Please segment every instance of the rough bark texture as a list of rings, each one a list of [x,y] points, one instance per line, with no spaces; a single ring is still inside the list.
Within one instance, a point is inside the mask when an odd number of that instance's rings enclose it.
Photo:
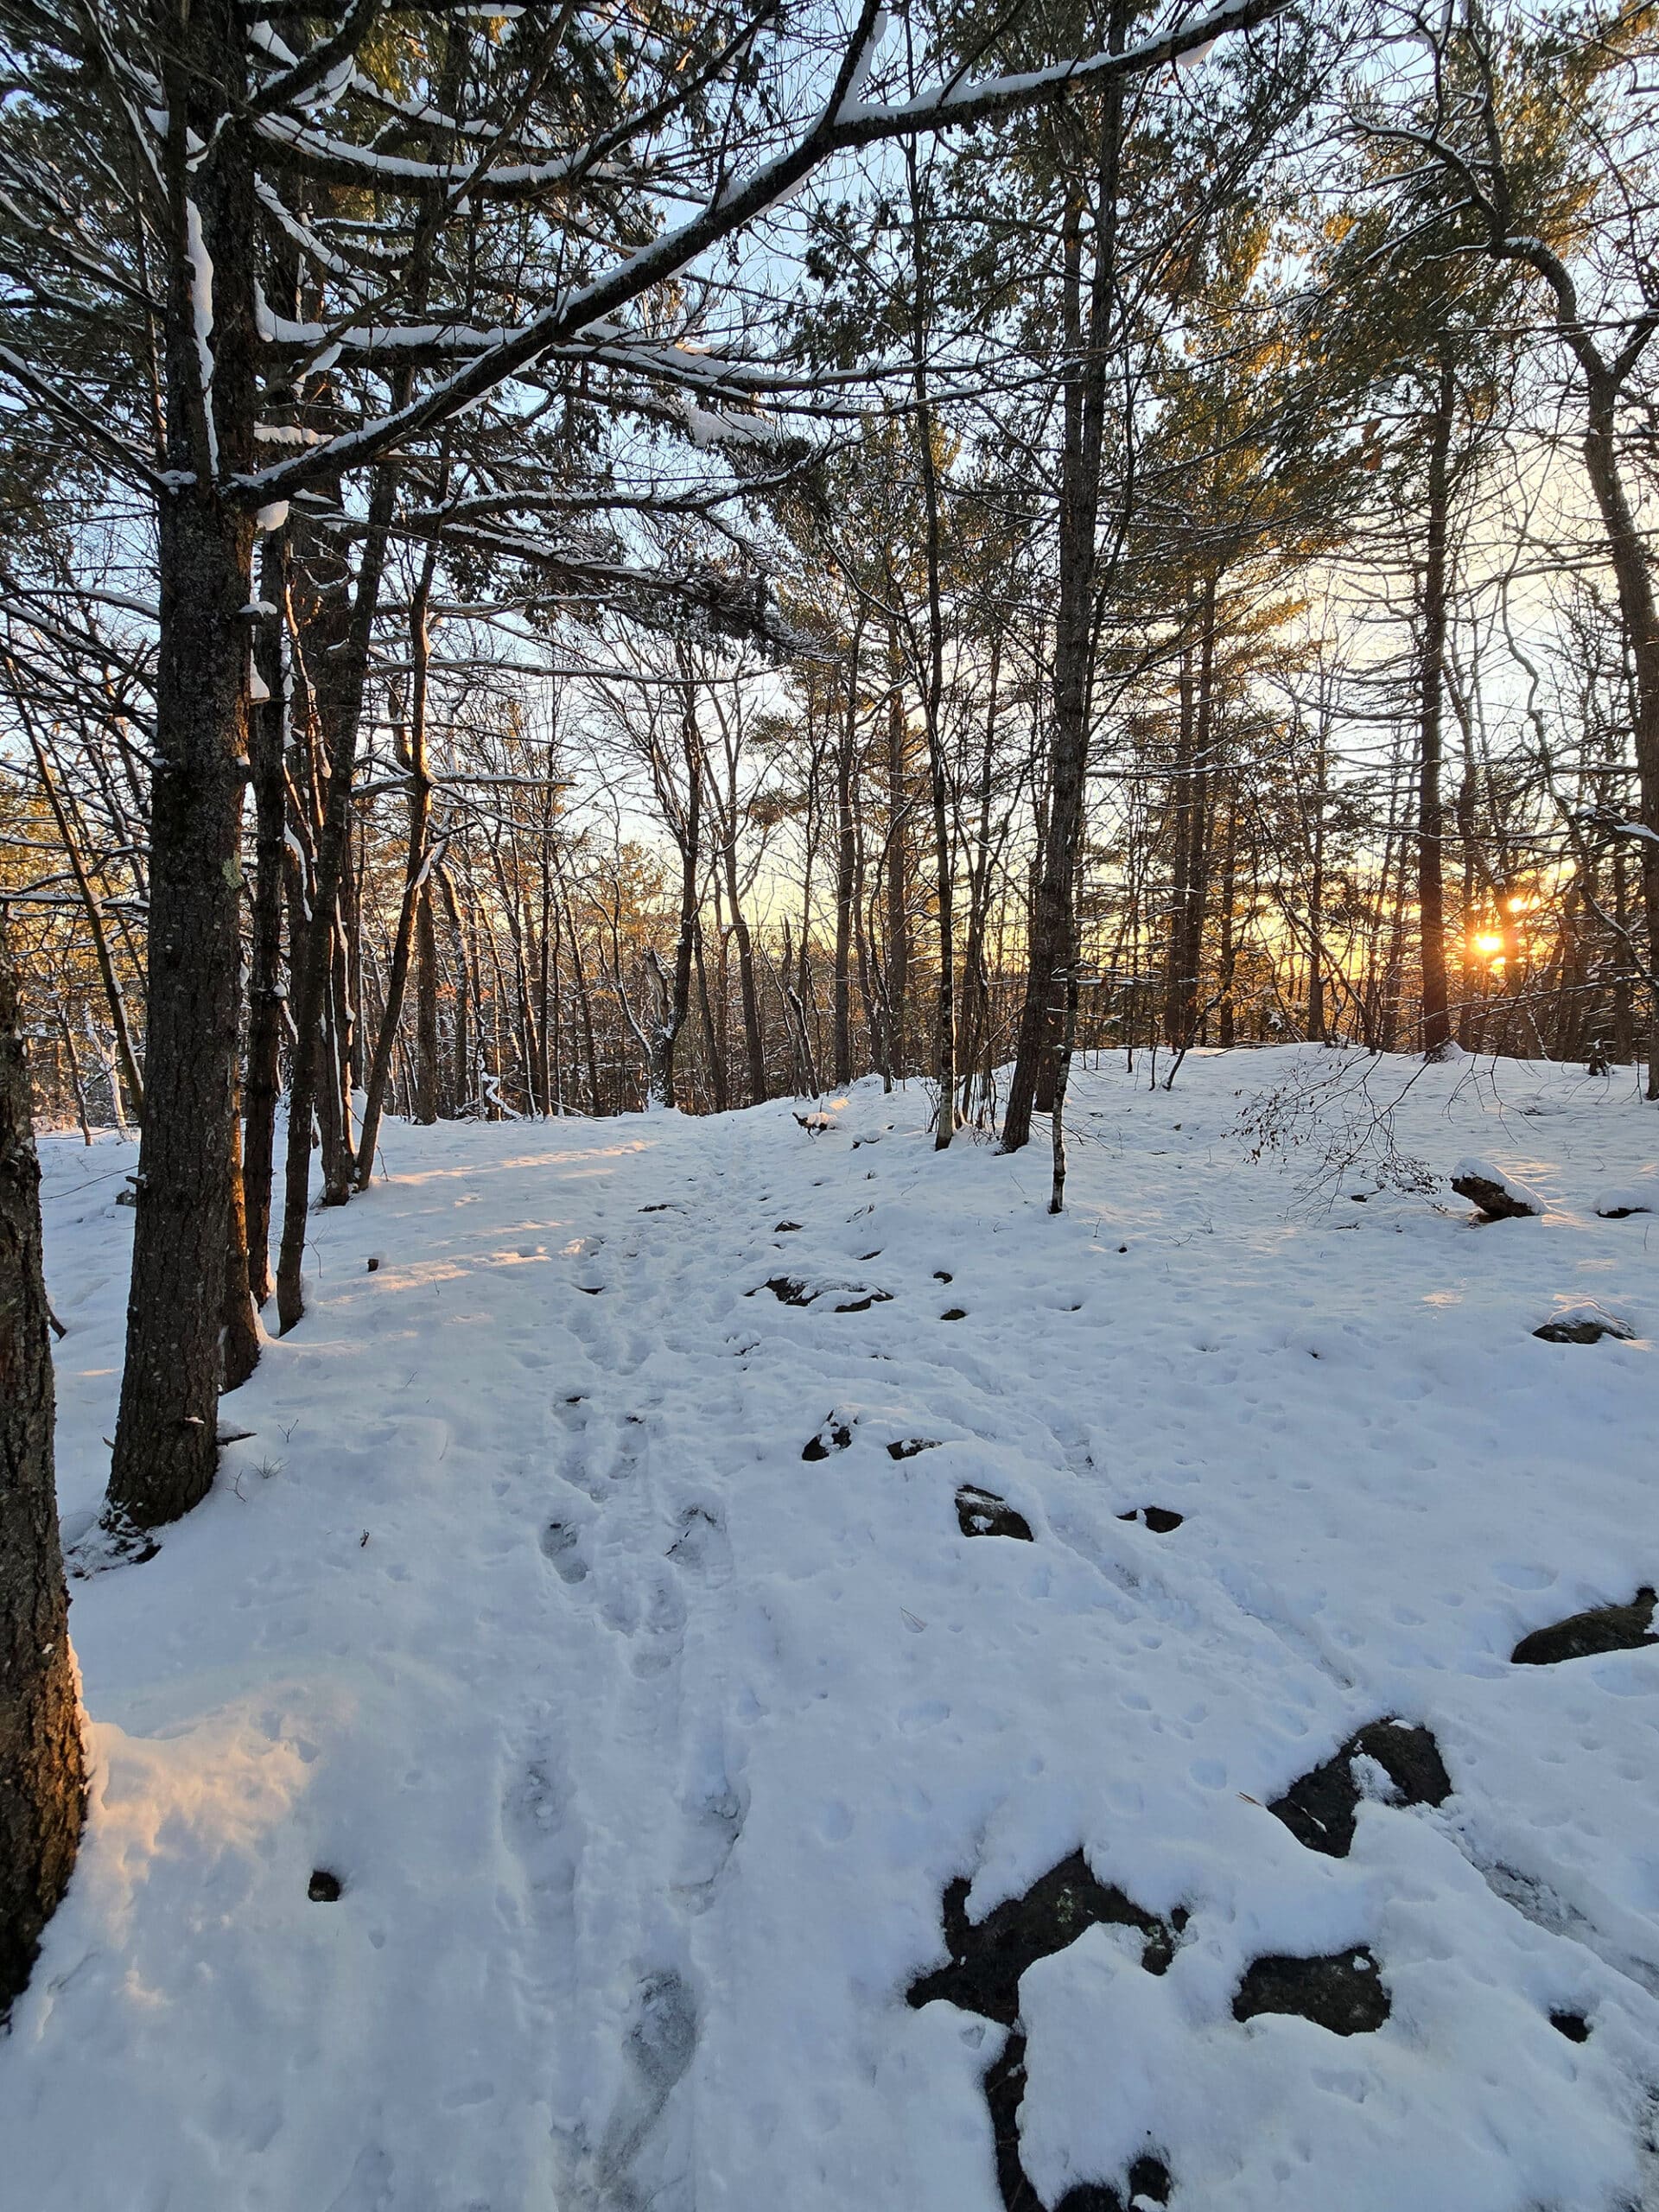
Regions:
[[[1659,969],[1659,615],[1646,543],[1625,491],[1617,448],[1613,391],[1592,388],[1591,418],[1584,445],[1586,468],[1605,528],[1624,626],[1637,681],[1635,747],[1641,805],[1640,822],[1651,835],[1639,840],[1642,893],[1647,925],[1649,969]],[[1649,988],[1647,1096],[1659,1098],[1659,988]]]
[[[846,710],[836,750],[836,868],[833,1061],[835,1083],[840,1087],[852,1081],[851,968],[856,893],[857,830],[855,804],[861,627],[855,629],[849,671]]]
[[[0,2024],[29,1978],[41,1930],[63,1892],[73,1866],[84,1808],[85,1785],[77,1675],[67,1631],[67,1602],[60,1546],[53,1452],[54,1395],[28,1070],[17,1026],[16,988],[0,912]]]
[[[255,660],[270,698],[250,715],[250,757],[257,824],[257,855],[251,935],[243,1168],[245,1234],[250,1292],[256,1306],[264,1306],[272,1291],[269,1250],[275,1121],[279,1094],[283,1001],[281,976],[285,849],[284,709],[281,632],[275,620],[266,619],[256,632]],[[281,606],[285,596],[283,550],[279,539],[267,542],[261,564],[262,597],[266,603]]]
[[[193,10],[169,53],[165,104],[173,119],[165,160],[173,236],[166,320],[168,465],[190,480],[162,499],[159,536],[160,632],[156,672],[146,1021],[146,1109],[140,1156],[125,1358],[106,1510],[111,1529],[155,1525],[184,1514],[204,1496],[214,1479],[226,1228],[231,1194],[240,892],[239,842],[247,712],[251,517],[218,492],[218,482],[252,461],[255,334],[250,261],[256,230],[251,169],[244,134],[226,124],[225,105],[245,82],[245,27],[234,0],[213,0]],[[186,223],[194,201],[214,270],[212,385],[205,391]],[[193,169],[188,133],[212,149]]]

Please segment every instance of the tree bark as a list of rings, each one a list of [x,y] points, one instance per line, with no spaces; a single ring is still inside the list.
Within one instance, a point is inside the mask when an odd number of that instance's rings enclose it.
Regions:
[[[1027,1141],[1045,1058],[1063,1047],[1063,1009],[1051,1005],[1055,978],[1073,959],[1072,897],[1085,787],[1095,590],[1108,346],[1116,301],[1116,249],[1122,109],[1121,82],[1113,77],[1103,92],[1096,194],[1095,256],[1085,332],[1081,286],[1082,194],[1071,194],[1067,209],[1065,301],[1067,360],[1065,374],[1059,530],[1059,601],[1057,613],[1048,817],[1033,909],[1027,985],[1001,1140],[1004,1151],[1020,1150]],[[1112,0],[1108,43],[1112,53],[1123,51],[1128,10],[1124,0]]]
[[[901,671],[896,632],[890,628],[888,640],[889,693],[887,729],[888,828],[887,850],[885,953],[887,1066],[890,1077],[902,1081],[907,1072],[906,1040],[909,969],[909,941],[906,850],[906,732]]]
[[[378,597],[395,492],[395,472],[390,465],[377,473],[351,619],[335,653],[324,655],[318,706],[327,750],[327,785],[313,881],[311,913],[302,939],[296,985],[283,1219],[276,1280],[279,1330],[284,1335],[296,1325],[304,1312],[302,1272],[308,1206],[313,1125],[325,1079],[333,1086],[335,1073],[325,1037],[325,1013],[334,963],[336,911],[351,826],[351,797],[370,643]],[[325,1200],[340,1204],[348,1192],[336,1185],[325,1189]]]
[[[385,1007],[368,1077],[354,1179],[359,1192],[368,1188],[402,1011],[419,907],[427,893],[431,861],[427,845],[432,787],[427,767],[426,728],[429,643],[428,610],[435,563],[435,547],[428,554],[410,607],[411,669],[406,764],[409,778],[409,825],[404,888],[387,976]],[[427,1079],[426,1039],[421,1039],[423,1108]],[[435,1120],[435,1105],[430,1116],[422,1112],[422,1121]],[[435,1032],[435,997],[431,1020]]]
[[[833,1026],[834,1080],[839,1087],[852,1081],[851,969],[856,895],[857,831],[855,804],[860,655],[862,625],[855,629],[848,673],[846,705],[836,750],[836,887]]]
[[[1451,1041],[1446,957],[1443,855],[1444,811],[1441,792],[1443,709],[1447,607],[1447,552],[1451,443],[1456,395],[1455,372],[1448,352],[1441,354],[1431,429],[1427,512],[1427,540],[1422,602],[1423,637],[1421,671],[1420,770],[1418,817],[1418,882],[1421,977],[1421,1041],[1425,1058],[1441,1058]]]
[[[125,1357],[105,1525],[116,1537],[181,1516],[206,1495],[215,1473],[226,1224],[231,1198],[240,892],[240,819],[246,747],[251,517],[217,487],[253,461],[255,325],[251,259],[257,223],[246,134],[225,112],[246,82],[245,19],[234,0],[206,0],[188,15],[168,51],[164,100],[171,120],[163,157],[172,233],[165,321],[168,459],[180,482],[162,497],[158,549],[159,622],[152,794],[144,1124],[141,1143]],[[205,378],[192,242],[194,221],[213,269],[212,379]]]
[[[1637,841],[1649,971],[1659,972],[1659,614],[1646,543],[1624,489],[1616,441],[1615,391],[1592,384],[1589,426],[1583,443],[1586,468],[1607,536],[1625,634],[1636,675],[1635,748],[1641,807],[1640,822],[1649,834]],[[1659,991],[1649,989],[1646,1096],[1659,1100]]]
[[[280,1090],[283,995],[281,980],[286,818],[284,654],[281,617],[264,617],[256,633],[255,661],[270,698],[250,715],[250,763],[256,815],[256,863],[251,936],[242,1161],[245,1227],[250,1294],[256,1306],[264,1307],[273,1290],[269,1251],[276,1112]],[[259,569],[263,602],[286,611],[285,550],[279,534],[266,541]]]
[[[85,1805],[85,1777],[77,1671],[68,1637],[67,1592],[60,1551],[54,1461],[54,1394],[29,1073],[21,1035],[3,910],[0,910],[0,2030],[29,1976],[42,1929],[63,1893],[73,1867]]]

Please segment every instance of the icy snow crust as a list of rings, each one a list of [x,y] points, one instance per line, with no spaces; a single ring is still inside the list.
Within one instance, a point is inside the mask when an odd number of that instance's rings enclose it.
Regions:
[[[1477,1227],[1455,1198],[1399,1191],[1351,1168],[1310,1199],[1307,1147],[1287,1167],[1234,1134],[1251,1093],[1330,1074],[1334,1054],[1191,1057],[1170,1096],[1110,1068],[1075,1080],[1069,1215],[1047,1218],[1046,1152],[931,1151],[924,1093],[856,1085],[812,1135],[786,1103],[726,1117],[389,1129],[373,1195],[314,1219],[307,1319],[232,1401],[221,1483],[151,1562],[76,1584],[72,1620],[93,1725],[95,1793],[79,1869],[0,2056],[1,2199],[30,2212],[998,2211],[983,2076],[1008,2031],[908,1987],[945,1961],[941,1892],[966,1874],[976,1921],[1076,1851],[1146,1914],[1189,1913],[1166,1974],[1146,1972],[1131,1931],[1097,1926],[1025,1972],[1022,2164],[1046,2205],[1155,2153],[1191,2212],[1578,2212],[1659,2202],[1650,2133],[1659,2070],[1659,1649],[1517,1668],[1522,1636],[1658,1580],[1655,1241],[1643,1217],[1599,1219],[1599,1195],[1648,1181],[1659,1123],[1628,1086],[1510,1064],[1345,1064],[1398,1109],[1395,1141],[1439,1169],[1476,1152],[1545,1195],[1545,1222]],[[97,1502],[116,1396],[130,1211],[114,1205],[131,1148],[45,1142],[49,1286],[70,1333],[59,1346],[62,1489],[71,1535]],[[1370,1760],[1349,1856],[1306,1849],[1267,1807],[1378,1717],[1432,1728],[1453,1788],[1440,1808],[1395,1806]],[[1253,1960],[1370,1949],[1392,2004],[1379,2030],[1339,2037],[1294,2015],[1232,2015]],[[1633,1320],[1635,1341],[1550,1346],[1530,1333],[1552,1303],[1592,1296]],[[1033,1541],[963,1535],[955,1497],[967,1484],[1007,1501]],[[786,1304],[760,1285],[782,1275],[887,1291],[864,1311]],[[1185,1516],[1167,1534],[1117,1516],[1153,1503]],[[338,1902],[308,1899],[314,1869],[339,1878]]]

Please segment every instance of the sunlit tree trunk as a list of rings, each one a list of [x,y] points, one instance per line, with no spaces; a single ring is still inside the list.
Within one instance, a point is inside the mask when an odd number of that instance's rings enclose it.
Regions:
[[[67,1592],[60,1551],[54,1459],[54,1384],[41,1256],[38,1167],[32,1135],[30,1090],[3,912],[0,907],[0,2031],[34,1964],[41,1933],[67,1885],[75,1859],[86,1797],[77,1670],[68,1637]]]

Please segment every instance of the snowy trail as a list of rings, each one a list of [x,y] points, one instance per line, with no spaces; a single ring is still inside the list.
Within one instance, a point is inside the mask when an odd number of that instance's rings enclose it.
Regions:
[[[1401,1109],[1402,1141],[1444,1170],[1473,1145],[1545,1192],[1545,1218],[1472,1229],[1465,1205],[1391,1189],[1355,1164],[1317,1206],[1237,1134],[1244,1090],[1320,1079],[1342,1056],[1195,1058],[1167,1096],[1106,1070],[1077,1083],[1071,1215],[1046,1217],[1046,1161],[928,1147],[923,1096],[858,1085],[815,1136],[783,1104],[724,1118],[388,1131],[388,1183],[315,1225],[310,1313],[227,1408],[246,1428],[216,1492],[148,1564],[78,1585],[74,1616],[100,1770],[83,1865],[0,2062],[0,2140],[29,2212],[998,2212],[986,2072],[1004,2049],[1007,2018],[906,1992],[946,1961],[946,1885],[966,1876],[976,1923],[1073,1855],[1172,1936],[1166,1961],[1111,1924],[1040,1944],[1018,1986],[1026,2067],[1018,2158],[1038,2203],[1167,2170],[1173,2206],[1260,2212],[1511,2212],[1659,2205],[1650,2133],[1659,2080],[1659,1647],[1517,1668],[1519,1637],[1659,1580],[1654,1469],[1659,1229],[1595,1214],[1608,1192],[1658,1192],[1652,1116],[1602,1084],[1530,1068],[1432,1071]],[[70,1529],[96,1502],[114,1395],[127,1222],[99,1173],[125,1155],[47,1145],[48,1266],[61,1313],[62,1482]],[[1452,1788],[1443,1803],[1397,1804],[1369,1758],[1348,1853],[1308,1847],[1269,1807],[1375,1722],[1431,1730]],[[1294,2013],[1234,2014],[1257,1961],[1367,1955],[1387,1990],[1388,2018],[1344,2037]],[[1545,1345],[1532,1328],[1588,1296],[1630,1321],[1632,1342]],[[963,1533],[963,1487],[1006,1501],[1033,1541]],[[340,1878],[337,1904],[307,1899],[313,1867]]]

